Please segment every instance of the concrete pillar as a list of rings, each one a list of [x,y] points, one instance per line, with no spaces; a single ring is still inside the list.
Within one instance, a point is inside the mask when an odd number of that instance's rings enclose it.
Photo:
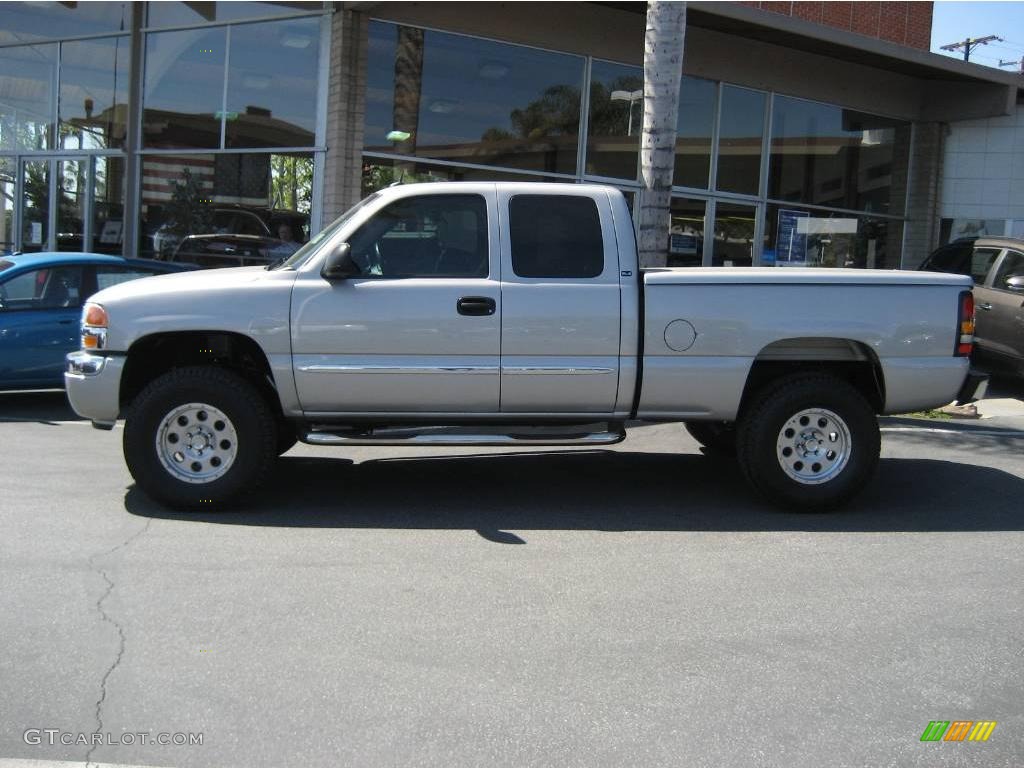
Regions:
[[[365,110],[368,19],[364,14],[346,9],[338,9],[331,17],[332,26],[326,125],[326,147],[323,200],[324,224],[328,223],[360,200],[361,192],[363,130]]]
[[[938,210],[943,148],[946,125],[936,122],[920,122],[914,124],[914,138],[911,152],[909,184],[902,262],[903,269],[916,269],[930,252],[938,245],[939,231]]]

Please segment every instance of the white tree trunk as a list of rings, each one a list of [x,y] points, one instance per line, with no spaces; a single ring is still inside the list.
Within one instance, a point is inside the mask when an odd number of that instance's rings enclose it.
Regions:
[[[640,155],[642,186],[636,202],[637,209],[636,220],[640,268],[666,266],[670,218],[669,211],[674,167],[679,93],[681,81],[686,20],[686,3],[649,0],[647,8],[644,62],[644,108]]]

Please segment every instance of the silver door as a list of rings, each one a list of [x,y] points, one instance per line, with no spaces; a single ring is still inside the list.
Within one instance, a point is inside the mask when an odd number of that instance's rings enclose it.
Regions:
[[[606,193],[562,188],[557,194],[546,194],[540,185],[535,193],[528,188],[498,192],[501,224],[502,306],[501,411],[522,413],[611,414],[615,408],[619,370],[620,320],[619,266],[615,235]]]
[[[485,194],[450,193],[403,197],[379,211],[348,239],[363,276],[329,282],[313,271],[300,274],[293,290],[291,325],[295,379],[300,403],[306,413],[492,413],[498,411],[499,389],[501,294],[498,274],[495,199],[493,188]]]

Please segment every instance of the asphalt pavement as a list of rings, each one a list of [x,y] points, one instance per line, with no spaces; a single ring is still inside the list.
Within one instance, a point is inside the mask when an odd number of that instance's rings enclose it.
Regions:
[[[533,451],[293,448],[255,501],[237,512],[170,513],[136,491],[120,457],[121,430],[97,432],[68,413],[59,394],[0,396],[0,693],[0,768],[39,768],[57,761],[192,768],[276,766],[970,766],[1018,768],[1024,760],[1024,413],[964,422],[885,418],[880,475],[848,509],[824,516],[782,513],[751,498],[733,462],[705,457],[678,424],[640,427],[614,449]],[[922,731],[933,721],[997,721],[987,742],[920,742]],[[160,734],[201,736],[202,744],[151,744]],[[79,743],[96,731],[104,744]]]

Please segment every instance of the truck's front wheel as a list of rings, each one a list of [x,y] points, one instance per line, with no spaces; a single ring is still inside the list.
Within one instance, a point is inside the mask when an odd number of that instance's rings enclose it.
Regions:
[[[124,453],[128,468],[139,487],[151,497],[173,508],[192,509],[222,506],[260,484],[277,454],[277,429],[273,413],[259,391],[241,376],[223,368],[198,366],[175,369],[151,382],[133,402],[127,415],[124,436]]]
[[[838,377],[821,374],[797,374],[777,380],[756,395],[740,422],[737,435],[738,457],[742,471],[754,488],[771,501],[797,511],[824,511],[845,503],[869,482],[877,466],[880,449],[880,439],[877,419],[870,405],[854,387]]]

